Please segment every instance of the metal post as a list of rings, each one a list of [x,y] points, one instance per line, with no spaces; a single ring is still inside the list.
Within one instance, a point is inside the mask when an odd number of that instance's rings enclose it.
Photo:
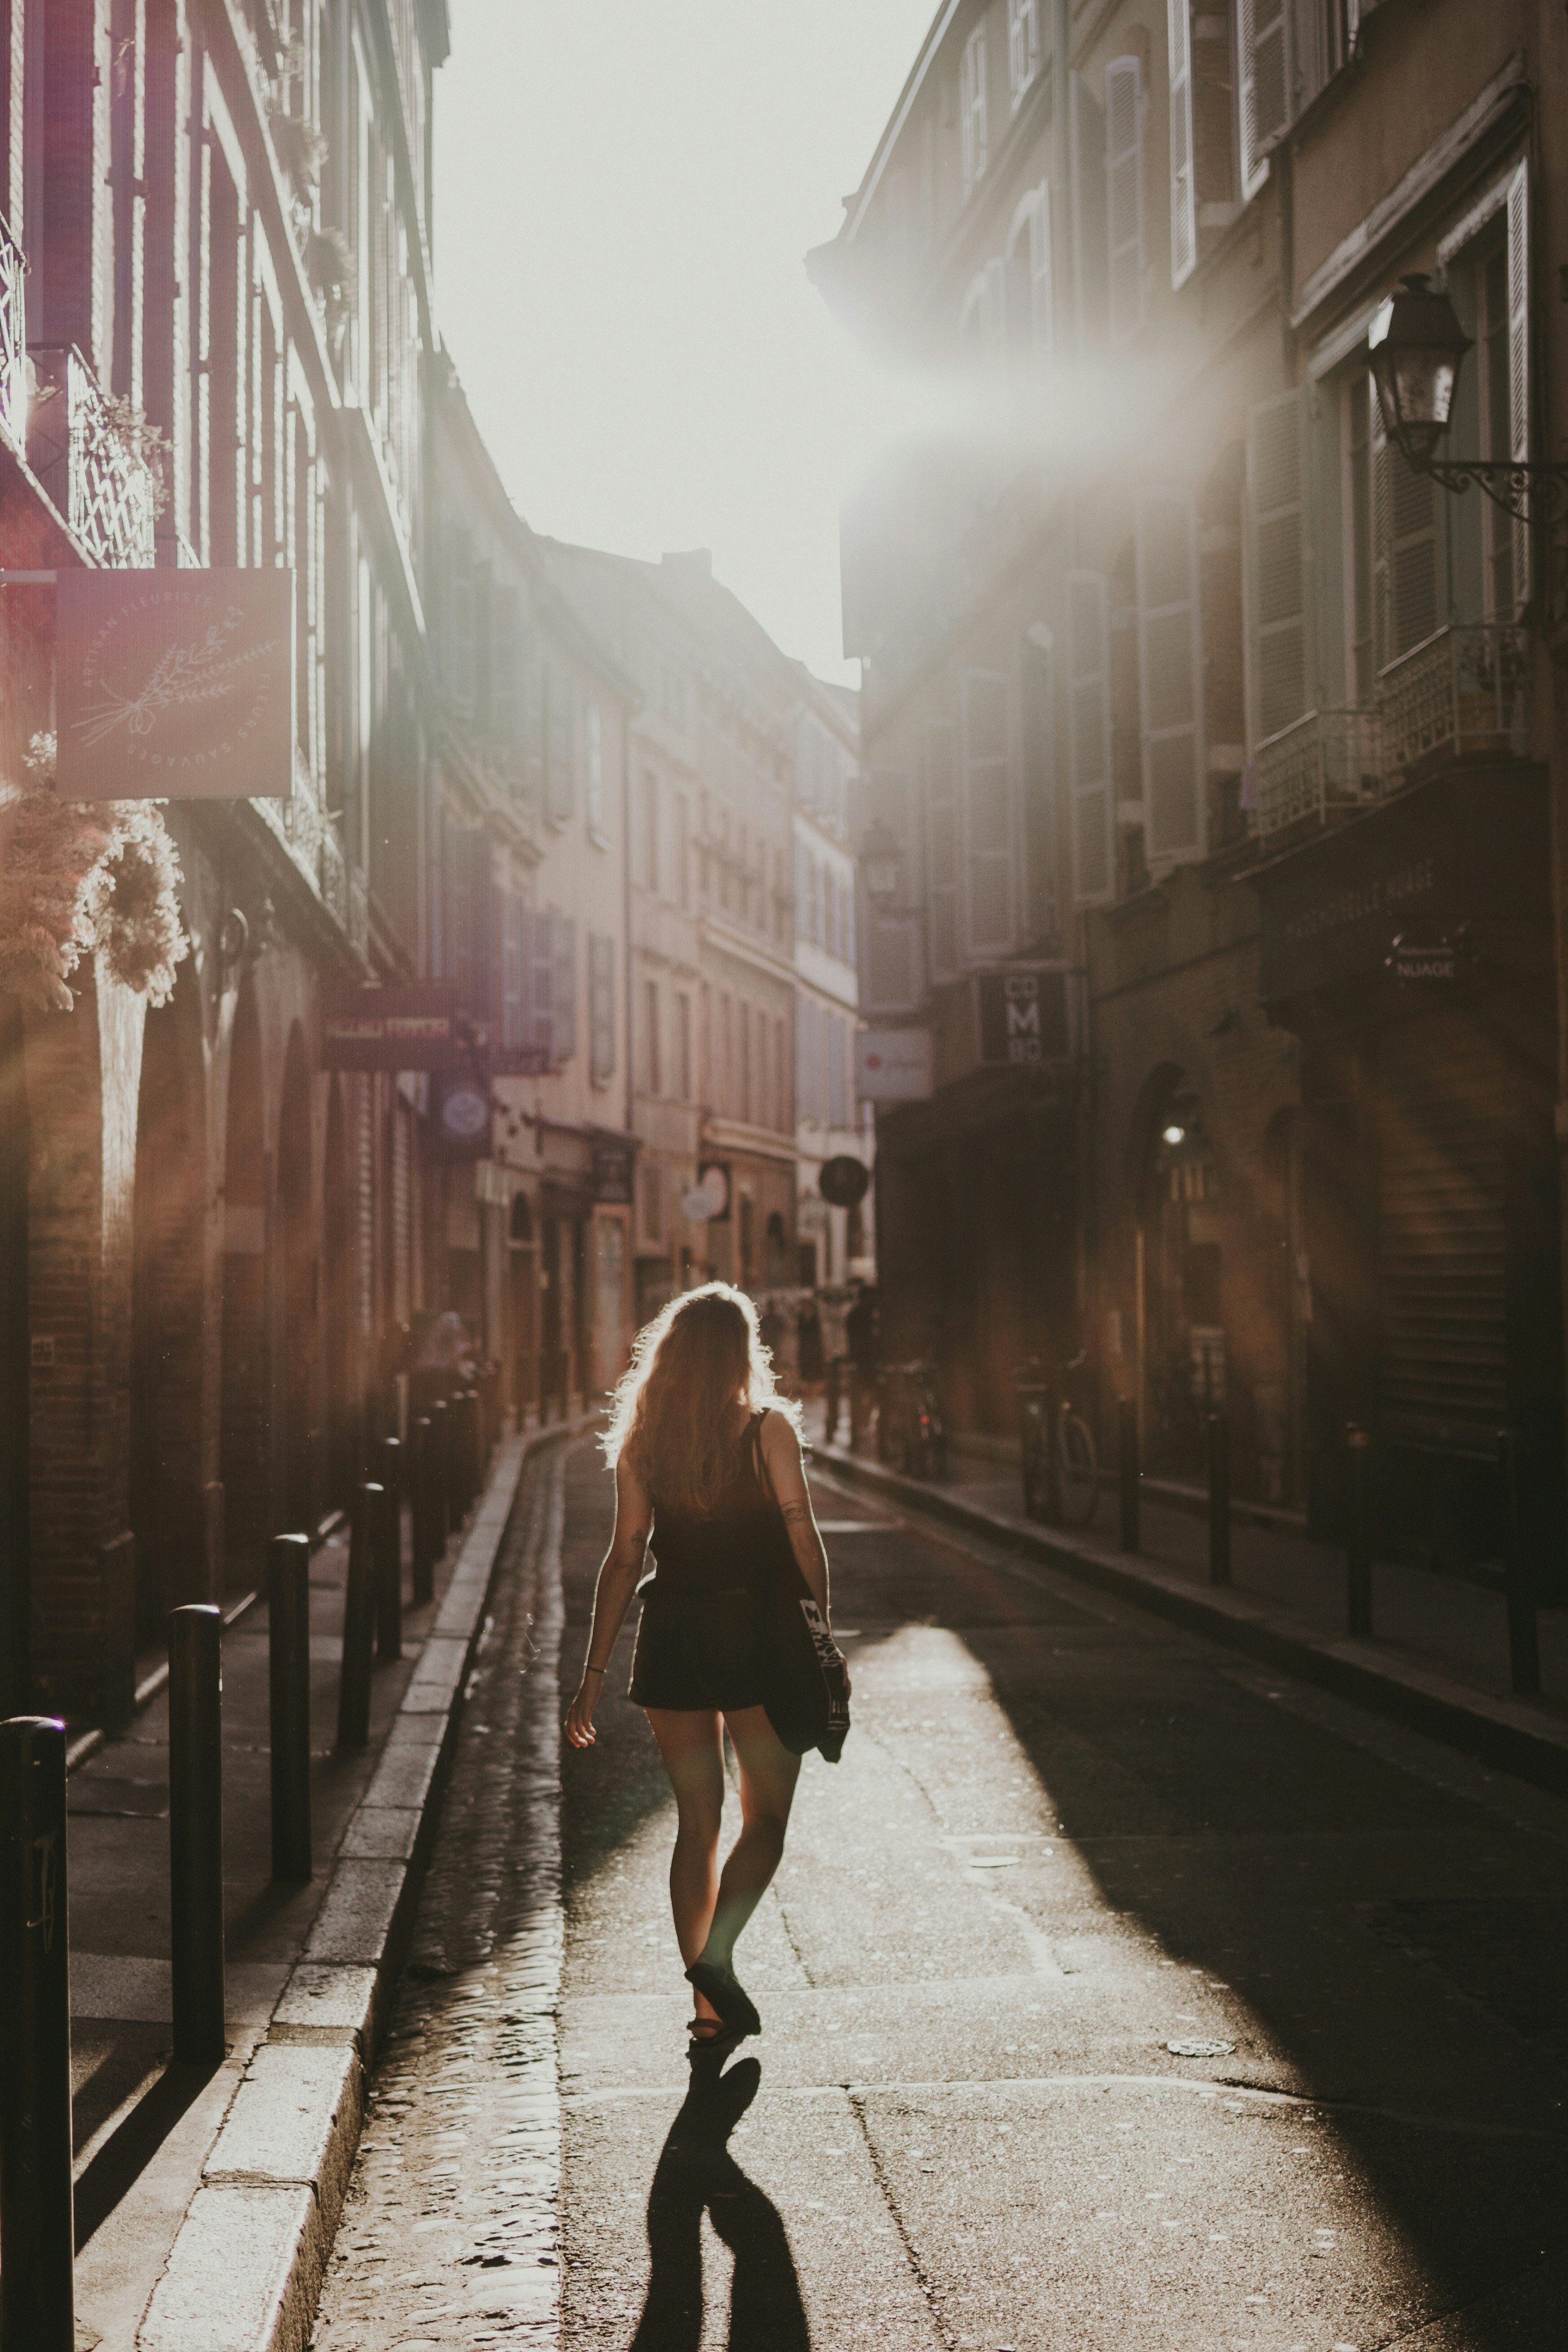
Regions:
[[[171,1924],[174,2059],[184,2065],[216,2066],[225,2055],[225,1992],[221,1696],[221,1613],[215,1605],[177,1607],[169,1617],[169,1691]]]
[[[402,1657],[402,1633],[404,1447],[395,1436],[381,1441],[378,1466],[384,1498],[377,1515],[375,1557],[377,1654],[383,1661]]]
[[[432,1401],[430,1413],[432,1526],[437,1540],[437,1558],[443,1552],[457,1518],[451,1491],[451,1431],[452,1414],[446,1399],[437,1397]]]
[[[1208,1455],[1210,1580],[1214,1585],[1228,1585],[1232,1581],[1229,1423],[1222,1413],[1211,1413],[1208,1418]]]
[[[478,1501],[483,1487],[486,1466],[486,1449],[484,1441],[482,1399],[479,1388],[475,1386],[466,1391],[464,1398],[464,1417],[467,1438],[466,1484],[468,1488],[468,1500],[470,1507]]]
[[[268,1561],[272,1878],[279,1883],[302,1885],[312,1878],[309,1563],[310,1544],[305,1534],[284,1534],[271,1540]]]
[[[1120,1543],[1122,1552],[1138,1553],[1141,1542],[1140,1510],[1141,1503],[1138,1405],[1135,1398],[1124,1398],[1120,1401],[1119,1412],[1121,1524]]]
[[[342,1638],[337,1744],[340,1748],[363,1748],[368,1745],[374,1628],[374,1524],[384,1490],[377,1485],[366,1482],[358,1488],[353,1511]]]
[[[0,2042],[0,2343],[4,2352],[74,2352],[72,2128],[66,1843],[66,1726],[52,1718],[17,1717],[0,1724],[0,1981],[5,2009]]]
[[[433,1599],[435,1566],[442,1547],[436,1532],[435,1449],[432,1421],[427,1415],[416,1418],[413,1429],[412,1501],[412,1597],[416,1607]]]
[[[1370,1497],[1370,1439],[1367,1432],[1353,1423],[1347,1425],[1348,1467],[1348,1509],[1346,1612],[1347,1632],[1353,1637],[1372,1636],[1372,1539]]]
[[[1525,1555],[1520,1534],[1518,1492],[1518,1441],[1514,1432],[1500,1432],[1498,1443],[1504,1522],[1503,1559],[1511,1686],[1516,1695],[1537,1695],[1541,1687],[1537,1602],[1531,1564]]]

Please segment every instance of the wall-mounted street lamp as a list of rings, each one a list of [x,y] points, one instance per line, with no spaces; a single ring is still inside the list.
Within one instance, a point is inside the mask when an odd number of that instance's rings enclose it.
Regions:
[[[860,867],[868,897],[879,908],[886,908],[898,898],[901,881],[902,861],[900,843],[889,828],[879,820],[869,828],[860,845]]]
[[[1568,501],[1568,465],[1515,460],[1438,460],[1435,451],[1449,427],[1463,356],[1471,347],[1446,292],[1433,287],[1427,273],[1411,273],[1376,312],[1368,333],[1368,356],[1386,430],[1414,470],[1426,474],[1453,494],[1476,485],[1518,521],[1551,525],[1560,518]]]

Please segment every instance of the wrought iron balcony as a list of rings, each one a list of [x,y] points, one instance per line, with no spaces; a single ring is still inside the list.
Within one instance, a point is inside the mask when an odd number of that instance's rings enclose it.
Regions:
[[[1500,625],[1456,625],[1441,629],[1379,673],[1378,689],[1385,771],[1393,777],[1436,753],[1455,758],[1522,756],[1529,746],[1530,634],[1523,628]]]
[[[1256,830],[1260,837],[1279,833],[1304,819],[1324,822],[1332,811],[1375,800],[1384,790],[1378,713],[1352,709],[1313,711],[1258,745],[1255,758],[1257,786]]]
[[[30,420],[29,456],[33,468],[74,534],[97,563],[110,568],[151,567],[155,561],[154,529],[160,493],[158,475],[138,441],[141,420],[129,421],[105,395],[81,353],[73,346],[35,350],[31,354],[37,377]]]
[[[0,427],[18,448],[25,446],[27,411],[23,257],[10,236],[4,216],[0,214]]]

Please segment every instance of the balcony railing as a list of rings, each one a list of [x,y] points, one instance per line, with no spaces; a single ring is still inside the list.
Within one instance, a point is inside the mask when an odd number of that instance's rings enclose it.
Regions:
[[[9,235],[4,217],[0,215],[0,426],[18,448],[25,446],[27,408],[23,257]]]
[[[110,568],[151,567],[155,561],[154,530],[160,485],[153,467],[116,416],[85,360],[74,346],[33,351],[37,385],[32,410],[29,453],[34,470],[73,532],[97,563]]]
[[[1348,807],[1379,797],[1383,788],[1378,713],[1359,709],[1330,709],[1311,712],[1258,745],[1256,754],[1257,831],[1260,837],[1279,832],[1306,818],[1322,822],[1335,807]]]
[[[1379,674],[1378,688],[1385,772],[1392,777],[1436,752],[1455,757],[1524,755],[1529,744],[1530,634],[1522,628],[1497,625],[1456,625],[1439,630]]]

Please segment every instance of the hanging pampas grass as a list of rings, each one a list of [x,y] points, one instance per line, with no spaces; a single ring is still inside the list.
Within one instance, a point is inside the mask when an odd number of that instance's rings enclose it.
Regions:
[[[169,1001],[176,968],[189,951],[177,905],[180,873],[176,852],[155,804],[146,800],[93,803],[60,802],[53,793],[54,739],[35,735],[24,758],[25,783],[0,787],[0,988],[42,1009],[71,1010],[75,999],[68,981],[84,957],[100,952],[110,974],[156,1005]]]

